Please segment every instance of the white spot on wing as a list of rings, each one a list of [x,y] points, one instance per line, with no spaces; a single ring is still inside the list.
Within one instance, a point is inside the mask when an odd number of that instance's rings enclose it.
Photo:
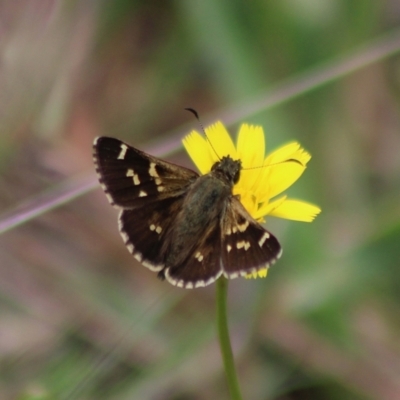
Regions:
[[[213,276],[206,281],[202,280],[197,281],[194,283],[194,287],[196,288],[199,287],[203,287],[207,286],[212,283],[216,281],[222,274],[222,270],[221,270],[216,274],[218,275]]]
[[[147,196],[147,192],[146,192],[142,190],[139,192],[139,197],[146,197]]]
[[[122,235],[123,227],[122,219],[123,213],[122,211],[119,215],[118,220],[118,226],[119,230],[121,233]]]
[[[111,205],[114,205],[114,201],[112,197],[109,193],[107,187],[102,183],[100,183],[101,188],[102,188],[105,193],[106,196],[108,200]]]
[[[127,243],[129,240],[129,238],[127,234],[123,231],[120,232],[120,233],[125,243]]]
[[[241,224],[238,224],[238,228],[240,232],[244,232],[247,228],[249,226],[249,222],[246,220],[243,224],[239,225]]]
[[[203,255],[198,251],[195,255],[195,258],[200,262],[204,259]]]
[[[266,231],[258,242],[259,246],[262,247],[264,243],[270,236],[271,235],[267,232]]]
[[[219,271],[217,275],[210,278],[206,281],[205,280],[201,280],[186,282],[182,279],[178,279],[171,277],[170,272],[169,274],[169,269],[168,267],[165,271],[165,276],[168,281],[169,282],[173,285],[184,288],[189,289],[191,289],[200,287],[204,287],[212,283],[221,276],[222,272],[222,270]]]
[[[232,246],[228,244],[226,248],[227,248],[227,252],[229,253],[231,251],[232,247]]]
[[[159,176],[156,170],[156,165],[153,161],[152,163],[151,161],[149,171],[150,176],[155,177],[153,178],[158,178]]]
[[[243,276],[248,276],[246,275],[251,274],[258,273],[260,270],[260,268],[253,268],[248,271],[244,271],[240,272],[240,275]],[[267,263],[267,265],[262,267],[262,269],[266,268],[268,265]]]
[[[109,193],[105,192],[107,198],[110,203],[110,204],[114,204],[113,198],[112,197]]]
[[[121,150],[118,156],[118,159],[122,160],[126,157],[125,156],[128,149],[128,146],[122,143],[120,147],[121,147]]]
[[[159,265],[155,264],[152,263],[146,260],[143,260],[142,263],[143,267],[144,266],[152,271],[156,272],[159,271],[163,269],[164,265],[160,264]]]
[[[250,247],[250,243],[247,241],[240,241],[239,243],[238,241],[236,245],[237,249],[241,249],[243,248],[247,251]]]
[[[127,177],[132,177],[133,179],[134,186],[135,185],[139,185],[141,183],[139,178],[138,174],[135,174],[133,169],[128,169],[127,173],[126,174]]]
[[[158,235],[159,234],[162,232],[162,228],[161,226],[157,226],[153,224],[151,224],[150,227],[149,227],[151,231],[155,231]]]

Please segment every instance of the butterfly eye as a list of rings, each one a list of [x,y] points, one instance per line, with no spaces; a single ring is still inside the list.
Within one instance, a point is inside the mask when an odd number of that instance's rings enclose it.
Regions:
[[[240,169],[238,169],[235,173],[234,177],[233,178],[233,183],[236,184],[237,184],[240,178]]]

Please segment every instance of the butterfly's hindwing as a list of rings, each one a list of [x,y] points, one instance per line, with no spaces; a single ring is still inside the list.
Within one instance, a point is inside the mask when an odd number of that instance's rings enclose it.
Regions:
[[[111,204],[121,208],[138,208],[155,201],[184,193],[186,189],[199,175],[195,172],[180,166],[158,159],[136,149],[117,139],[106,137],[98,137],[94,143],[94,160],[101,185]]]
[[[215,219],[209,224],[189,256],[179,264],[168,267],[164,272],[165,276],[169,282],[177,286],[187,288],[193,288],[206,286],[215,281],[222,274],[221,261],[221,256],[219,251],[221,240],[221,234],[219,220]]]
[[[181,207],[183,196],[179,197],[173,197],[154,202],[138,209],[130,210],[131,209],[122,210],[119,217],[119,230],[128,249],[132,254],[134,258],[148,268],[154,271],[161,271],[165,266],[165,261],[170,235],[170,230],[176,215]]]
[[[228,278],[234,278],[240,276],[245,276],[250,273],[255,272],[268,267],[276,261],[282,253],[280,244],[274,236],[266,230],[250,216],[237,198],[232,197],[227,204],[225,214],[221,222],[222,228],[222,246],[221,250],[224,275]]]

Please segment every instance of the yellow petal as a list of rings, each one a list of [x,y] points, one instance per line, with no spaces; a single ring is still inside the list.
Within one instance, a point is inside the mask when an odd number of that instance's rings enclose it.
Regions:
[[[311,155],[302,148],[298,142],[292,142],[287,144],[280,147],[272,152],[266,159],[264,165],[276,164],[292,159],[298,160],[301,164],[306,165],[311,158]]]
[[[259,194],[261,202],[266,201],[271,198],[281,193],[291,186],[295,182],[297,181],[304,171],[305,167],[295,162],[284,162],[284,163],[272,166],[270,168],[268,179],[268,187],[264,187],[260,185],[260,189]]]
[[[287,198],[287,196],[283,196],[270,202],[266,202],[260,205],[258,209],[253,216],[256,220],[263,220],[263,218],[267,215],[271,214],[273,210],[277,208],[283,204]]]
[[[219,121],[214,124],[210,126],[205,129],[209,143],[211,149],[215,155],[215,161],[219,160],[224,156],[231,156],[235,160],[239,159],[238,158],[236,149],[232,140],[224,125]]]
[[[207,140],[200,134],[196,131],[192,131],[192,132],[183,138],[183,144],[190,157],[193,161],[196,166],[203,175],[210,172],[212,166],[215,161],[213,157],[213,153]]]
[[[270,211],[269,215],[277,217],[306,222],[312,222],[317,215],[321,212],[320,208],[312,204],[300,200],[288,199],[284,199],[286,200]]]
[[[239,159],[242,161],[242,166],[244,169],[249,168],[260,167],[263,165],[265,153],[265,139],[263,130],[261,126],[257,126],[245,124],[242,124],[239,131],[237,143],[237,151]]]
[[[257,126],[245,124],[242,124],[239,131],[237,146],[237,153],[239,158],[242,162],[242,168],[240,181],[238,182],[238,186],[244,191],[249,190],[255,192],[258,184],[264,161],[265,151],[265,139],[263,130],[261,126]]]
[[[263,268],[265,269],[262,269],[257,272],[250,273],[245,276],[246,279],[266,278],[268,273],[268,269],[267,268]]]
[[[263,182],[268,182],[268,186],[260,184],[258,194],[260,202],[264,202],[281,193],[293,184],[303,173],[307,164],[311,157],[297,142],[293,142],[279,148],[266,158],[264,163],[265,169],[260,176],[260,180]]]

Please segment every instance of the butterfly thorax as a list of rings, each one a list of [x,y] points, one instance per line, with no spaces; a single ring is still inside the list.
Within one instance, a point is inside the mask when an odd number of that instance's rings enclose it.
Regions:
[[[232,195],[232,188],[239,178],[241,166],[240,161],[236,161],[229,157],[223,157],[220,161],[214,164],[210,173],[199,177],[191,186],[186,196],[181,209],[175,221],[173,228],[170,233],[169,248],[167,254],[166,266],[175,266],[183,263],[186,259],[193,251],[192,247],[188,247],[188,237],[191,237],[191,243],[196,246],[210,226],[214,226],[213,222],[217,219],[220,219],[225,207],[227,198]]]

